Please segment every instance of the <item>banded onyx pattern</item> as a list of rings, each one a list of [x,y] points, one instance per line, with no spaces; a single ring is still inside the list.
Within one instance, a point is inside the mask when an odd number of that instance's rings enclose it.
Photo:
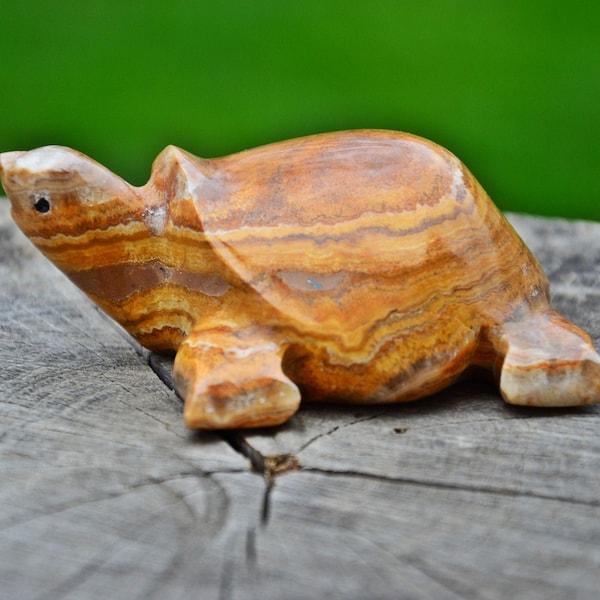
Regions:
[[[361,403],[404,401],[428,395],[475,371],[488,373],[498,382],[504,399],[509,403],[548,406],[576,405],[600,401],[600,359],[587,334],[549,308],[548,282],[540,266],[468,170],[453,154],[429,141],[403,133],[368,130],[320,135],[277,143],[214,160],[203,160],[170,145],[156,158],[148,184],[135,188],[84,155],[59,146],[0,155],[2,180],[10,198],[15,221],[36,246],[77,285],[146,347],[158,351],[176,351],[175,382],[185,401],[185,421],[192,428],[250,427],[283,423],[297,410],[301,398]]]

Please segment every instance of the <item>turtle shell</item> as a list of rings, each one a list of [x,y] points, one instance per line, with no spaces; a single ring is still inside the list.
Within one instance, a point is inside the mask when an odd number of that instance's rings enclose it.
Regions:
[[[429,338],[435,323],[454,322],[450,329],[472,337],[482,322],[500,322],[527,297],[534,298],[548,286],[539,265],[467,169],[450,152],[431,142],[409,134],[370,130],[325,134],[274,144],[211,161],[212,172],[194,186],[194,199],[205,236],[222,259],[276,311],[278,322],[335,342],[341,355],[369,354],[386,341],[386,329],[403,330],[412,338]]]

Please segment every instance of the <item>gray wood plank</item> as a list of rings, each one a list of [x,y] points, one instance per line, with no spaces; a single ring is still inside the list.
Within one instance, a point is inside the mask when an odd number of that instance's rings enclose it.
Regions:
[[[135,350],[125,337],[28,244],[10,222],[6,203],[0,203],[0,479],[0,598],[57,598],[373,598],[595,598],[600,587],[600,479],[599,407],[558,410],[520,409],[504,405],[493,387],[475,382],[462,383],[427,400],[400,406],[354,407],[305,405],[288,425],[222,437],[184,431],[180,402],[169,388],[170,361]],[[539,257],[553,282],[554,304],[600,342],[600,224],[511,216],[513,223]]]

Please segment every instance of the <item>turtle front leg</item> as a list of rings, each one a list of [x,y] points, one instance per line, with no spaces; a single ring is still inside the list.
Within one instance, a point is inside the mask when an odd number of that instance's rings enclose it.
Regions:
[[[184,417],[187,426],[194,429],[225,429],[257,427],[278,425],[288,420],[298,409],[300,402],[300,393],[297,387],[282,371],[282,357],[287,347],[274,341],[270,331],[260,327],[236,330],[226,327],[207,329],[196,327],[179,347],[174,364],[175,384],[184,401]]]
[[[496,328],[494,334],[494,344],[497,354],[495,369],[502,396],[509,404],[549,407],[559,407],[583,405],[600,401],[600,357],[593,347],[590,337],[582,330],[550,308],[529,313],[520,322],[510,322]]]

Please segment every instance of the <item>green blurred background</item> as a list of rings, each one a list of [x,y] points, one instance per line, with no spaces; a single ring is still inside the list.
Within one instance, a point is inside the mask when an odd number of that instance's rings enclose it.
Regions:
[[[600,220],[600,184],[597,170],[600,156],[600,3],[576,0],[568,3],[552,1],[348,0],[222,0],[213,2],[173,0],[37,1],[4,2],[0,10],[0,151],[26,149],[51,143],[69,145],[87,153],[136,185],[146,181],[153,158],[169,142],[204,157],[219,156],[272,141],[324,131],[368,127],[402,130],[425,136],[449,148],[465,162],[503,210]]]

